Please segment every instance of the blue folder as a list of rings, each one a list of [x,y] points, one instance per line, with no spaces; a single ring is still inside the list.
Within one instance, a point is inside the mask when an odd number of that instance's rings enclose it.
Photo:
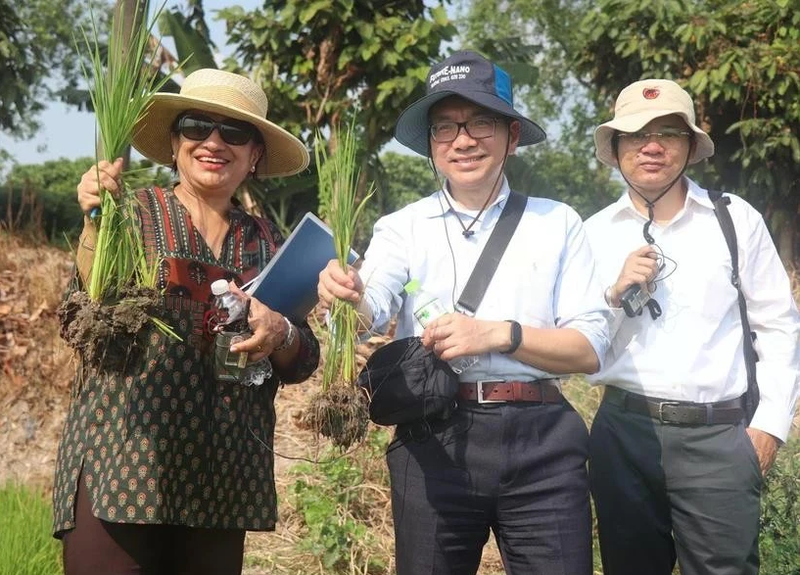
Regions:
[[[243,287],[245,292],[296,323],[302,322],[315,306],[318,300],[317,289],[319,274],[336,255],[332,233],[329,227],[315,215],[308,211],[304,216],[275,255],[257,277]],[[351,264],[357,260],[359,255],[351,249],[348,260]]]

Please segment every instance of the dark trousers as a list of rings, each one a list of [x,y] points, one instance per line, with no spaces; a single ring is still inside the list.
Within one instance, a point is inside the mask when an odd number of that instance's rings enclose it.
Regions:
[[[145,525],[112,523],[100,520],[92,514],[89,499],[82,477],[79,481],[76,505],[76,527],[64,534],[63,541],[63,556],[66,575],[240,575],[242,568],[245,531],[238,529],[207,529],[165,525]]]
[[[604,400],[595,417],[590,436],[590,481],[598,519],[600,547],[605,575],[671,575],[677,558],[682,575],[750,575],[758,573],[758,542],[761,477],[756,454],[743,423],[730,425],[683,426],[662,424],[648,416],[629,412]]]
[[[590,575],[592,570],[591,516],[586,466],[588,433],[580,416],[566,403],[548,405],[516,403],[484,405],[465,403],[446,421],[433,424],[428,439],[424,429],[413,428],[414,438],[389,451],[387,459],[390,472],[398,575],[467,575],[476,573],[490,530],[494,533],[507,573],[514,575]],[[399,426],[398,438],[409,433],[409,426]]]

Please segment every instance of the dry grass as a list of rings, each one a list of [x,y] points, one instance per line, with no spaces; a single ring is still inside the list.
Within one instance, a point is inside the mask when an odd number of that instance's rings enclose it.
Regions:
[[[74,369],[72,355],[58,336],[58,322],[54,314],[70,275],[72,264],[68,254],[45,245],[36,245],[0,231],[0,342],[0,437],[3,443],[0,449],[0,485],[9,478],[49,485],[52,479],[57,437],[60,432],[67,407],[69,386]]]

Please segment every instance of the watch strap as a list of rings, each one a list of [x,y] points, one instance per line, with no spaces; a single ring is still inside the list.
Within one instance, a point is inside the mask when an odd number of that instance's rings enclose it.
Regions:
[[[509,348],[501,352],[507,355],[512,354],[517,351],[522,341],[522,327],[520,323],[514,320],[505,320],[510,324],[511,336],[511,343]]]

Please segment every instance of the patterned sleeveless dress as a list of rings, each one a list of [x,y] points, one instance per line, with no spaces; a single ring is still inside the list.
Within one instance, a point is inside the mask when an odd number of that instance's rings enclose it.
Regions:
[[[307,323],[297,326],[301,350],[291,371],[277,372],[261,387],[247,387],[234,383],[220,383],[212,377],[213,340],[206,328],[212,302],[211,283],[220,278],[248,281],[264,267],[284,240],[271,222],[249,216],[236,206],[230,213],[230,228],[218,260],[193,226],[189,214],[170,189],[152,188],[138,191],[138,214],[149,258],[163,257],[158,286],[163,290],[163,319],[182,337],[182,343],[163,335],[148,322],[145,349],[120,374],[104,375],[80,367],[73,386],[70,407],[57,454],[54,494],[54,532],[57,537],[75,526],[74,511],[79,478],[86,485],[93,514],[108,522],[166,524],[196,527],[273,530],[276,519],[276,496],[273,472],[274,398],[279,384],[305,381],[317,367],[320,347]]]

